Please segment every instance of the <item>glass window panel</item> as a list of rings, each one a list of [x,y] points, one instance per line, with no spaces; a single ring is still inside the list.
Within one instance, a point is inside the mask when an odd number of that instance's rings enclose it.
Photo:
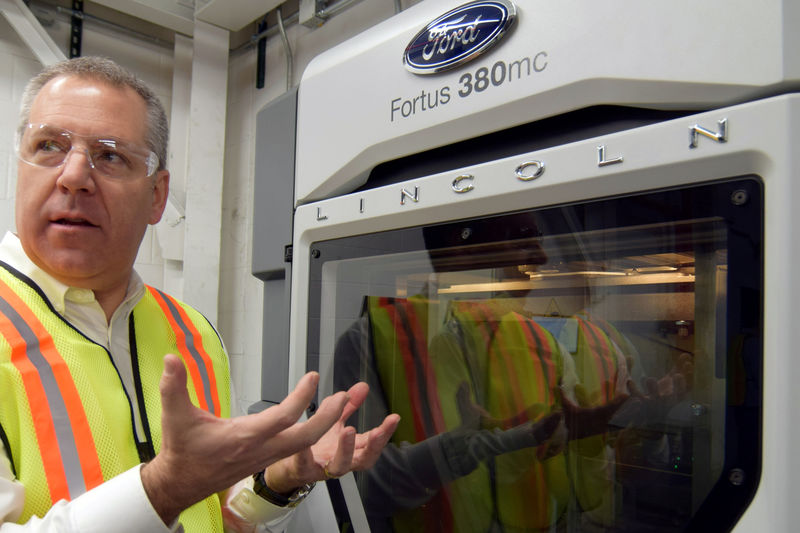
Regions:
[[[714,518],[716,524],[732,524],[751,496],[758,478],[761,342],[761,188],[757,179],[738,180],[327,241],[312,245],[308,367],[320,369],[338,391],[362,380],[371,384],[369,400],[350,422],[362,430],[376,425],[390,411],[402,415],[399,429],[373,469],[356,475],[362,502],[372,531],[682,531]],[[336,504],[343,531],[348,527],[348,509]]]

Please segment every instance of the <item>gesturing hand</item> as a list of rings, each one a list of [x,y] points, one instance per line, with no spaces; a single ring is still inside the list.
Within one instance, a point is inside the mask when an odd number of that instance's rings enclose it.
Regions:
[[[607,432],[609,421],[628,399],[629,395],[624,393],[620,393],[607,403],[598,406],[586,407],[579,406],[567,398],[559,388],[569,440],[582,438],[600,434]]]
[[[380,425],[365,433],[357,434],[355,428],[345,426],[345,422],[363,403],[367,396],[369,389],[367,383],[357,383],[347,391],[349,400],[343,409],[339,418],[322,437],[313,444],[296,453],[269,466],[264,474],[268,487],[277,492],[287,493],[306,483],[343,475],[351,471],[365,470],[373,465],[398,425],[400,419],[399,415],[393,414],[386,417]]]
[[[186,386],[186,373],[183,363],[175,355],[167,355],[164,360],[165,366],[160,385],[162,401],[162,443],[160,452],[152,461],[142,467],[141,476],[145,490],[156,511],[166,524],[171,523],[182,510],[210,495],[228,488],[236,482],[283,458],[310,447],[342,420],[343,413],[355,411],[348,404],[349,396],[343,391],[323,399],[315,415],[303,422],[297,422],[313,398],[319,379],[316,373],[307,373],[282,403],[256,414],[230,419],[222,419],[196,407],[190,401]]]

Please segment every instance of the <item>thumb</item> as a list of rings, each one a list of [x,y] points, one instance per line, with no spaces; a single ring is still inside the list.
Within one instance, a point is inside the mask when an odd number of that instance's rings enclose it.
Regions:
[[[641,399],[645,396],[637,385],[633,379],[627,379],[627,387],[631,397]]]
[[[467,383],[462,381],[459,385],[456,395],[456,399],[458,408],[463,419],[465,415],[471,414],[471,402]]]
[[[562,419],[562,412],[553,412],[537,421],[533,426],[532,433],[538,445],[539,444],[544,443],[555,431]]]
[[[561,387],[557,387],[556,391],[560,399],[562,410],[563,408],[564,413],[570,415],[578,409],[578,405],[575,403],[566,395]],[[575,385],[575,392],[577,396],[580,385]]]
[[[468,386],[466,382],[461,382],[456,393],[456,402],[461,420],[461,427],[472,427],[476,425],[480,416],[473,407],[470,398]]]
[[[167,354],[164,358],[164,370],[160,382],[160,389],[162,401],[162,409],[164,413],[170,412],[183,411],[186,407],[191,405],[186,385],[187,379],[186,371],[183,362],[176,356],[172,354]]]

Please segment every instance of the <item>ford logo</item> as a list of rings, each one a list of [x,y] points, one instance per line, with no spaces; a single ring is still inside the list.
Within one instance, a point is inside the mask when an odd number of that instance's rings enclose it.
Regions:
[[[410,71],[417,74],[432,74],[453,68],[471,60],[490,49],[503,37],[516,20],[516,6],[509,0],[486,0],[470,2],[447,12],[431,22],[416,35],[406,47],[403,59],[405,67]]]

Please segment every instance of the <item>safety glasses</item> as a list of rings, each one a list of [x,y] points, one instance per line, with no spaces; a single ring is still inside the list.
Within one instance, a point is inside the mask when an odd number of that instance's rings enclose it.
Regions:
[[[85,153],[91,168],[110,178],[127,179],[145,176],[152,176],[158,168],[159,159],[154,152],[138,145],[109,136],[84,136],[65,129],[45,124],[29,124],[16,137],[16,150],[18,158],[28,164],[39,167],[53,168],[62,166],[71,152],[76,151]]]

